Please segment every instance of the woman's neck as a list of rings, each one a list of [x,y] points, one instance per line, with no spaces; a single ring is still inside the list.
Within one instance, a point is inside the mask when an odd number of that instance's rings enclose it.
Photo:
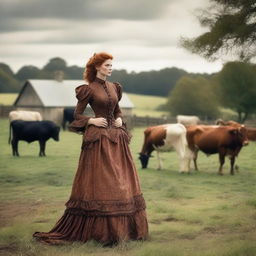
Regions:
[[[96,77],[105,81],[107,77],[108,76],[105,76],[101,74],[98,72],[96,75]]]

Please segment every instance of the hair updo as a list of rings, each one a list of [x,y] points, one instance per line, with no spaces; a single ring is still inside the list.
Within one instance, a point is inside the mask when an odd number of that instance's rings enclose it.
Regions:
[[[97,72],[96,67],[98,67],[102,65],[106,60],[111,59],[112,61],[113,57],[113,56],[107,53],[103,52],[99,53],[94,53],[94,54],[89,60],[86,65],[85,70],[83,74],[84,81],[85,80],[89,82],[93,82],[95,80]]]

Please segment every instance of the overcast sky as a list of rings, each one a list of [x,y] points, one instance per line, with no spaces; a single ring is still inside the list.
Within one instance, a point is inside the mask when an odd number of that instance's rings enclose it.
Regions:
[[[221,70],[222,61],[209,62],[198,56],[190,53],[179,46],[180,36],[191,37],[196,36],[205,31],[199,24],[195,16],[195,9],[209,6],[209,0],[86,0],[0,0],[0,45],[0,62],[8,63],[15,72],[22,66],[32,64],[40,68],[47,63],[50,58],[61,57],[65,59],[68,65],[84,66],[89,57],[95,52],[105,51],[114,55],[114,69],[125,69],[129,71],[158,70],[167,67],[178,67],[191,72],[206,72],[210,73]]]

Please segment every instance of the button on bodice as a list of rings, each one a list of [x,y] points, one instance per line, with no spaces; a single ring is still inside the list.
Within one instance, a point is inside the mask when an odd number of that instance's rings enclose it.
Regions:
[[[104,94],[102,95],[99,91],[97,95],[95,95],[95,99],[97,102],[97,106],[101,105],[101,108],[94,109],[93,104],[91,104],[97,118],[98,117],[104,117],[106,118],[108,123],[108,127],[112,126],[114,121],[114,109],[118,101],[117,97],[113,97],[115,96],[115,92],[113,95],[113,90],[111,94],[111,90],[115,89],[113,88],[111,88],[110,83],[99,78],[96,78],[94,82],[98,84],[98,86],[102,87]]]

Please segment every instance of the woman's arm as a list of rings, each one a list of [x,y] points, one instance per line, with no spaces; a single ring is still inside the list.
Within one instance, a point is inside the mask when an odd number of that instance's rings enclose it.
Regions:
[[[89,116],[83,115],[84,111],[90,100],[92,95],[90,87],[87,85],[83,85],[79,86],[75,89],[76,93],[76,97],[78,100],[74,113],[74,120],[69,126],[69,130],[74,132],[78,132],[79,133],[84,132],[87,126],[89,121],[92,118]]]
[[[118,103],[117,103],[114,110],[114,117],[115,119],[119,118],[123,119],[123,115],[120,108],[119,103]],[[122,96],[122,85],[121,87],[120,83],[115,82],[116,90],[118,98],[118,102],[121,100]]]

